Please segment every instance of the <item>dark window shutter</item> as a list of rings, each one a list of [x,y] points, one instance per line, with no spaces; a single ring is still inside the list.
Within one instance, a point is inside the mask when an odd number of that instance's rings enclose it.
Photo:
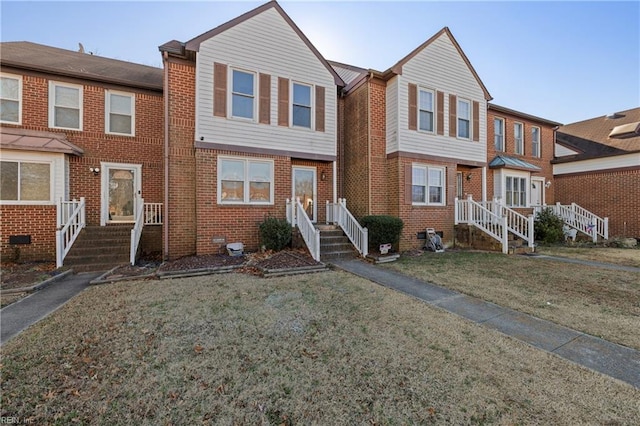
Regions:
[[[473,123],[473,133],[472,138],[473,136],[473,141],[479,141],[479,132],[480,134],[479,127],[479,102],[475,101],[473,101],[472,111]]]
[[[279,77],[278,80],[278,126],[289,126],[289,80],[285,78]]]
[[[457,137],[457,96],[449,94],[449,137]]]
[[[437,91],[436,100],[437,119],[436,128],[438,135],[444,135],[444,93],[440,91]]]
[[[227,116],[227,78],[227,66],[224,64],[214,63],[214,116],[223,117]]]
[[[405,184],[405,204],[412,204],[412,164],[406,164],[405,167],[405,180],[404,178]]]
[[[408,126],[409,130],[417,130],[417,85],[409,83],[408,86]]]
[[[270,124],[270,118],[271,110],[270,112],[271,96],[271,76],[268,74],[262,74],[262,72],[259,76],[259,122],[263,124]]]
[[[315,121],[315,125],[316,131],[323,132],[325,131],[325,88],[321,86],[316,86],[315,92],[316,114]]]

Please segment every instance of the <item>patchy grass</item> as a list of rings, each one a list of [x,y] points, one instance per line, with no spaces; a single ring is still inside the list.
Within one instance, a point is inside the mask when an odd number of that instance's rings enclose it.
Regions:
[[[560,246],[538,246],[535,251],[541,254],[566,257],[578,259],[610,263],[625,266],[640,267],[640,248],[632,249],[595,247],[588,248]]]
[[[498,253],[449,251],[439,254],[426,252],[420,257],[402,257],[397,263],[386,266],[430,282],[508,307],[640,350],[640,273],[614,271],[564,263],[545,259],[520,256],[506,256]]]
[[[238,273],[185,279],[127,282],[90,288],[48,317],[2,347],[2,416],[18,416],[35,424],[110,423],[150,425],[161,424],[427,424],[431,423],[484,424],[633,424],[640,416],[640,390],[581,367],[393,291],[345,273],[337,272],[262,280]]]

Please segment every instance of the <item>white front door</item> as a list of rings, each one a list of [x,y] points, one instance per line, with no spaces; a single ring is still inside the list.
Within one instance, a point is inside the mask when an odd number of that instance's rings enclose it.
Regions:
[[[110,223],[130,223],[135,221],[136,213],[138,206],[137,200],[141,195],[141,165],[113,163],[101,163],[102,179],[102,199],[101,226]]]
[[[530,193],[531,195],[531,199],[530,204],[534,206],[540,205],[544,205],[544,179],[536,178],[531,178],[531,189]]]
[[[301,203],[312,222],[316,221],[317,214],[316,189],[317,191],[316,167],[307,167],[298,166],[293,167],[292,184],[293,187],[292,192],[293,200],[299,198]]]

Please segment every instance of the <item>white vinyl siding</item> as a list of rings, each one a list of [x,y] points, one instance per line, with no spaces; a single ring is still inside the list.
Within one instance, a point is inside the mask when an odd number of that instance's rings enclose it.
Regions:
[[[496,151],[504,151],[504,119],[498,118],[494,118],[494,145]]]
[[[131,136],[135,136],[135,94],[130,93],[118,92],[107,90],[105,93],[105,119],[106,133],[113,134]]]
[[[49,127],[76,130],[82,130],[83,108],[83,86],[56,82],[51,81],[49,85]]]
[[[524,155],[524,131],[523,133],[524,125],[521,123],[514,123],[514,150],[515,154]]]
[[[52,205],[57,199],[66,197],[66,187],[65,176],[66,170],[64,154],[3,150],[0,159],[0,178],[1,182],[0,195],[0,204],[5,205],[17,204],[38,205]]]
[[[541,136],[540,129],[539,127],[533,127],[531,128],[532,136],[532,148],[531,155],[534,157],[539,158],[541,155],[540,149],[541,147],[540,140]]]
[[[591,159],[555,164],[553,166],[553,175],[560,175],[574,173],[586,172],[605,171],[609,169],[614,169],[640,166],[640,153],[631,153],[633,154],[628,154]]]
[[[196,74],[197,82],[196,105],[196,140],[252,148],[335,156],[337,152],[337,100],[334,77],[275,9],[271,8],[201,43],[197,58]],[[213,76],[214,62],[270,75],[270,110],[271,124],[267,125],[241,120],[232,120],[213,116]],[[325,87],[325,130],[310,132],[306,129],[293,126],[278,126],[278,81],[280,77],[293,81],[301,81],[314,87],[319,86]],[[290,105],[294,94],[289,93]],[[312,89],[312,99],[316,94]]]
[[[487,162],[486,135],[486,102],[482,88],[447,35],[444,33],[403,65],[401,74],[391,79],[387,84],[387,154],[400,151],[460,160]],[[443,115],[444,113],[444,134],[439,136],[437,127],[435,133],[410,131],[408,125],[408,84],[433,88],[444,93]],[[452,94],[459,98],[478,102],[479,142],[473,142],[457,138],[455,134],[449,136],[449,98]],[[473,110],[469,119],[473,119]],[[470,125],[471,134],[474,126]]]
[[[20,76],[7,74],[0,74],[0,123],[21,124],[22,114],[22,77]]]
[[[232,157],[221,157],[218,157],[218,204],[273,204],[274,194],[274,161]]]
[[[435,131],[435,95],[434,91],[424,89],[420,89],[418,99],[418,129],[422,131],[431,132],[431,133]]]
[[[412,205],[434,205],[441,206],[445,204],[445,168],[418,164],[412,165]]]

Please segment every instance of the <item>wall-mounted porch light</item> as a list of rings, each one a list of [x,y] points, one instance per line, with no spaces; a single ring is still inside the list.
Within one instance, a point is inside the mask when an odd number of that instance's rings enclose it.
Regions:
[[[96,167],[91,167],[89,168],[90,172],[92,172],[96,177],[100,172],[100,168]]]

